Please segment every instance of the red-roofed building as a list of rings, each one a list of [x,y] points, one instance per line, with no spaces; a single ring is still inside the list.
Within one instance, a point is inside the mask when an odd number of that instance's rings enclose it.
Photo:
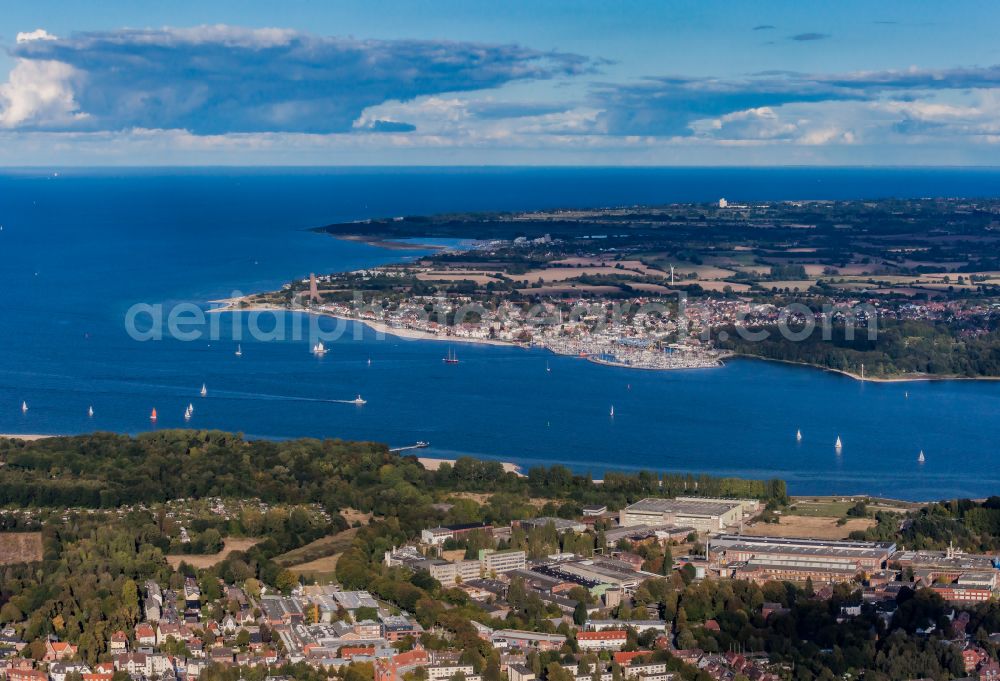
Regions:
[[[584,650],[619,650],[627,643],[627,632],[622,630],[605,630],[603,631],[590,631],[578,632],[577,637],[577,641],[580,648]]]
[[[375,646],[343,646],[338,650],[339,657],[346,660],[349,660],[356,656],[373,656],[375,652]]]
[[[77,652],[77,647],[67,642],[53,641],[47,639],[45,653],[43,660],[47,662],[54,662],[68,660],[74,657]]]
[[[613,653],[613,661],[624,666],[629,665],[633,659],[649,653],[649,651],[644,651],[641,650],[637,651],[624,652],[620,651]]]
[[[375,661],[374,670],[374,681],[399,681],[402,674],[415,668],[429,663],[429,657],[425,649],[418,644],[413,650],[395,655],[389,658],[380,658]]]
[[[966,673],[970,673],[976,670],[979,665],[987,661],[989,657],[987,653],[982,649],[974,646],[964,649],[962,652],[963,661]]]
[[[152,625],[148,623],[139,623],[135,629],[135,638],[137,643],[142,646],[152,646],[156,644],[156,631]]]
[[[128,638],[124,631],[119,630],[112,635],[109,642],[109,651],[112,655],[127,652],[128,646]]]
[[[48,676],[46,672],[35,669],[18,669],[12,668],[7,671],[7,681],[48,681]]]
[[[737,672],[743,672],[745,668],[749,665],[749,661],[742,655],[733,651],[729,651],[724,654],[724,657],[729,665]]]
[[[83,681],[111,681],[113,677],[113,673],[91,673],[87,674],[82,674]]]

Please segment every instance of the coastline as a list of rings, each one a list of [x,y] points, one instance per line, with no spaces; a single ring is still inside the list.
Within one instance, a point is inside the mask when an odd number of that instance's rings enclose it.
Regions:
[[[210,309],[208,313],[231,312],[296,312],[360,323],[377,332],[407,340],[428,340],[432,341],[523,348],[527,346],[509,341],[491,339],[479,339],[456,336],[445,336],[407,327],[397,327],[375,320],[357,318],[325,310],[295,309],[270,304],[255,304],[242,308],[237,306],[242,298],[207,301],[221,306]],[[713,365],[685,367],[647,367],[607,361],[593,356],[582,357],[587,361],[603,366],[636,370],[663,371],[694,369],[711,369],[724,367],[726,359],[740,359],[779,363],[841,375],[860,382],[883,383],[933,382],[942,381],[1000,381],[1000,377],[991,376],[923,375],[904,375],[888,377],[862,377],[858,374],[813,363],[773,358],[741,353],[731,353],[722,357]],[[576,357],[577,355],[560,353],[547,346],[538,345],[554,355]]]
[[[455,459],[450,459],[431,457],[417,457],[417,461],[426,469],[430,471],[437,471],[442,465],[446,463],[453,466],[457,460]],[[510,462],[501,462],[504,472],[513,473],[520,477],[526,477],[520,466]],[[489,459],[474,457],[470,457],[482,461],[494,461]]]
[[[28,441],[36,441],[46,439],[61,437],[73,437],[73,435],[33,434],[20,434],[0,433],[0,439],[8,439]],[[453,459],[424,456],[422,457],[417,457],[417,461],[426,469],[430,471],[437,471],[442,465],[446,463],[453,466],[457,460]],[[520,466],[510,462],[501,461],[504,472],[516,474],[519,477],[526,477]],[[476,457],[470,457],[482,461],[493,461],[490,459]]]
[[[946,381],[999,381],[1000,377],[994,376],[972,376],[911,374],[888,377],[863,377],[859,374],[844,370],[836,369],[813,363],[765,357],[751,354],[733,353],[730,358],[745,359],[786,364],[806,368],[815,369],[848,377],[860,382],[885,383],[931,382]]]
[[[556,356],[580,358],[597,365],[626,369],[653,371],[669,371],[722,368],[725,360],[728,356],[719,357],[714,363],[690,366],[644,366],[604,360],[594,355],[582,356],[572,353],[561,353],[547,345],[539,344],[528,346],[524,344],[505,340],[478,338],[437,334],[413,328],[393,326],[381,321],[350,316],[327,310],[318,310],[305,308],[295,309],[269,304],[254,304],[243,307],[236,306],[243,298],[208,301],[222,306],[210,309],[208,313],[237,312],[295,312],[320,316],[363,324],[375,332],[393,336],[406,340],[422,340],[518,348],[537,347],[545,350]]]
[[[294,309],[281,306],[265,304],[255,304],[244,307],[236,307],[242,298],[213,300],[208,302],[221,305],[207,311],[211,313],[238,312],[252,313],[257,312],[282,312],[299,313],[326,317],[358,323],[366,326],[376,332],[406,340],[423,340],[511,347],[524,347],[519,344],[502,340],[469,338],[458,336],[447,336],[405,327],[395,327],[380,321],[358,318],[329,311],[304,308]]]
[[[795,493],[793,488],[794,482],[781,477],[788,484],[790,496],[802,499],[827,500],[838,500],[848,498],[869,498],[875,501],[896,503],[902,505],[916,505],[930,503],[938,500],[933,498],[917,499],[908,499],[898,496],[887,497],[877,493],[855,491],[839,493]],[[91,433],[38,434],[19,434],[1,433],[0,439],[24,440],[28,442],[61,437],[79,437],[95,434]],[[473,454],[462,455],[478,461],[498,461],[506,473],[513,473],[519,477],[526,477],[525,468],[518,464]],[[415,456],[416,460],[428,471],[436,471],[444,464],[454,465],[458,459],[429,456]],[[604,471],[618,471],[633,472],[650,469],[639,466],[616,467],[609,463],[604,466]],[[545,459],[533,463],[532,465],[550,466],[561,462]],[[593,478],[594,484],[603,484],[603,478]],[[134,437],[140,434],[116,433]],[[675,472],[683,472],[687,469],[669,469]],[[406,452],[399,455],[407,458]]]
[[[445,246],[432,244],[414,243],[409,243],[383,238],[383,237],[354,234],[337,234],[329,232],[322,228],[318,228],[318,232],[339,240],[365,244],[383,249],[397,251],[446,250]]]

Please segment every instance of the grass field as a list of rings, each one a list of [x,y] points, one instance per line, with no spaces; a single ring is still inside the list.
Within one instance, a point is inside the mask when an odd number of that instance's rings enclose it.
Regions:
[[[368,525],[372,518],[372,513],[366,512],[351,508],[346,508],[340,510],[340,515],[346,520],[348,524],[353,525],[357,522],[363,525]]]
[[[224,541],[224,547],[219,553],[212,554],[170,555],[166,556],[168,563],[176,570],[182,561],[199,569],[203,569],[211,567],[223,560],[231,553],[235,551],[245,551],[260,541],[259,539],[226,537]]]
[[[919,508],[920,504],[895,500],[864,497],[794,497],[786,514],[819,517],[842,517],[846,515],[847,510],[860,500],[865,501],[868,511],[872,513],[879,511],[885,511],[901,513]]]
[[[334,578],[337,561],[342,554],[352,543],[359,528],[352,528],[342,532],[320,538],[306,545],[280,555],[275,558],[276,563],[287,568],[297,575],[305,575],[321,581],[330,581]]]
[[[843,501],[830,500],[826,501],[798,501],[792,504],[793,509],[786,510],[786,514],[803,516],[816,517],[838,518],[846,515],[848,509],[855,505],[855,501]]]
[[[297,565],[290,566],[288,569],[298,576],[304,576],[308,578],[313,579],[320,583],[331,583],[336,581],[336,565],[342,553],[337,553],[332,555]]]
[[[785,515],[780,517],[780,522],[776,524],[768,523],[758,523],[744,528],[744,534],[754,536],[792,537],[822,539],[830,540],[847,538],[851,531],[864,530],[874,525],[875,520],[867,518],[856,518],[848,520],[845,525],[837,525],[838,518],[830,517],[819,517],[799,515]]]
[[[13,532],[9,533],[0,533],[0,566],[41,561],[43,556],[42,549],[42,536],[40,532]]]

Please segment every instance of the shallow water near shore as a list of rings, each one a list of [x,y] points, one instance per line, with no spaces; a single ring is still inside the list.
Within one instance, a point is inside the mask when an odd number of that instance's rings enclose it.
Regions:
[[[307,232],[308,227],[339,220],[445,211],[706,200],[725,194],[733,199],[866,197],[880,195],[996,195],[1000,186],[998,171],[703,170],[531,170],[263,171],[214,169],[198,171],[30,171],[0,173],[0,311],[6,324],[0,336],[0,432],[65,433],[148,430],[150,409],[159,411],[155,427],[221,428],[259,437],[336,437],[377,440],[399,447],[424,439],[432,444],[419,454],[448,458],[469,454],[529,465],[558,462],[599,477],[607,470],[651,469],[786,479],[794,493],[867,493],[911,499],[982,496],[1000,491],[996,445],[1000,438],[1000,382],[956,381],[872,384],[817,370],[751,360],[731,360],[721,369],[663,372],[627,370],[515,347],[456,345],[460,364],[444,365],[445,343],[385,337],[354,323],[322,359],[309,354],[307,340],[252,341],[241,318],[243,357],[236,357],[232,340],[136,342],[124,332],[123,317],[130,304],[205,301],[239,292],[266,290],[306,274],[370,266],[415,256]],[[181,418],[189,401],[196,407],[190,423]],[[233,317],[220,315],[224,338]],[[838,434],[845,444],[839,456],[832,445]],[[367,405],[344,404],[359,394]],[[197,396],[203,382],[209,396]]]

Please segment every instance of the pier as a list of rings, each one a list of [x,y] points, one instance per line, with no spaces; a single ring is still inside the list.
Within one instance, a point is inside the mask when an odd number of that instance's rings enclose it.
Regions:
[[[391,453],[399,453],[412,450],[427,448],[430,443],[419,441],[412,445],[395,448],[390,448],[389,451]]]

